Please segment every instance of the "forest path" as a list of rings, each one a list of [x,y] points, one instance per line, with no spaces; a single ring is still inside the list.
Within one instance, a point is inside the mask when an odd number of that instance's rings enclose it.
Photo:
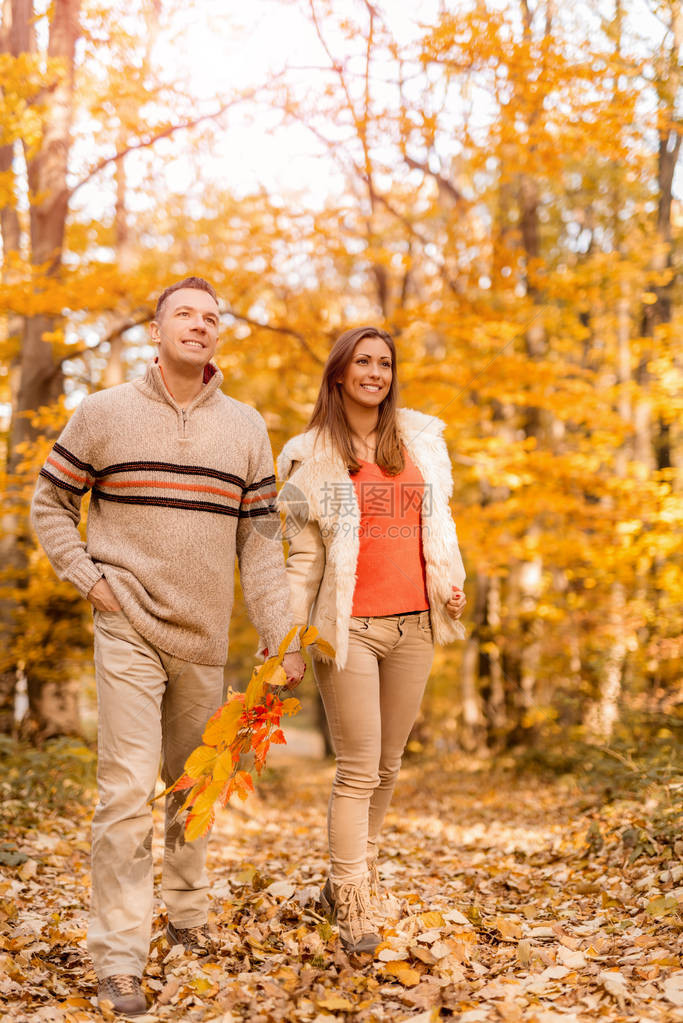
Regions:
[[[405,765],[388,819],[381,860],[383,881],[400,901],[400,916],[375,956],[350,960],[340,949],[335,932],[316,913],[315,897],[326,875],[325,808],[334,769],[327,762],[288,755],[280,758],[248,801],[220,813],[210,847],[209,865],[213,894],[212,926],[222,940],[222,955],[204,963],[169,952],[163,937],[165,919],[159,906],[145,983],[152,1007],[143,1020],[300,1021],[304,1022],[456,1019],[464,1023],[569,1023],[596,1020],[683,1021],[683,842],[658,843],[647,826],[656,804],[624,798],[605,804],[592,792],[581,792],[571,777],[549,781],[483,766],[462,758]],[[88,806],[81,815],[45,816],[37,826],[12,828],[4,845],[6,861],[16,849],[22,863],[0,862],[0,1020],[15,1023],[76,1023],[103,1018],[94,1006],[95,979],[83,950],[88,879]]]

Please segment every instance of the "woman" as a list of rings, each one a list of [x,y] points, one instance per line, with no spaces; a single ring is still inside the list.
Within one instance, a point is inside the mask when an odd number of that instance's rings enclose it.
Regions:
[[[398,774],[404,747],[416,718],[433,658],[433,643],[462,637],[464,630],[458,621],[466,602],[461,589],[465,575],[448,503],[452,488],[450,459],[442,436],[444,423],[416,411],[397,408],[396,350],[390,334],[371,326],[346,331],[336,342],[324,368],[322,384],[307,431],[287,442],[278,462],[280,478],[288,480],[280,495],[290,541],[287,570],[294,621],[311,622],[334,649],[334,660],[316,656],[314,672],[323,701],[336,756],[337,769],[329,804],[328,821],[331,873],[320,897],[324,910],[337,916],[342,943],[351,952],[373,951],[380,940],[370,898],[369,877],[377,857],[377,840]]]

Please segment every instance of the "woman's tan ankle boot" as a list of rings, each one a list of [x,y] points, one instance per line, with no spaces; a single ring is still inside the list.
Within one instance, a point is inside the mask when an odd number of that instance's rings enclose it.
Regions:
[[[373,915],[367,878],[336,883],[329,878],[322,891],[320,902],[324,912],[338,924],[340,939],[346,951],[352,953],[373,952],[381,940],[376,922]]]

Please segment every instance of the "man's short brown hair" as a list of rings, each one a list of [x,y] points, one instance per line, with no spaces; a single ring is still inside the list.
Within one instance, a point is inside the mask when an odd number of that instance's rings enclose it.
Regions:
[[[155,312],[155,320],[159,320],[163,305],[168,297],[175,292],[184,288],[200,290],[207,292],[214,300],[218,305],[218,298],[214,289],[207,281],[199,277],[192,276],[184,279],[168,287],[162,292],[157,301]]]

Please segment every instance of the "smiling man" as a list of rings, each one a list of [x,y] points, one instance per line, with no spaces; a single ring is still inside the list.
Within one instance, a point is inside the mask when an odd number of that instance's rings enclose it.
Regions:
[[[261,528],[264,518],[277,517],[272,457],[265,425],[258,412],[221,392],[222,374],[211,361],[218,345],[219,309],[214,289],[202,278],[190,277],[164,290],[158,301],[150,333],[159,353],[142,379],[87,396],[73,414],[42,468],[33,500],[31,521],[59,577],[70,580],[93,605],[98,706],[98,800],[92,829],[92,893],[88,945],[98,978],[100,1002],[112,1001],[115,1011],[131,1015],[147,1011],[140,981],[148,957],[153,903],[152,818],[148,802],[161,763],[166,785],[181,775],[186,757],[199,744],[206,721],[223,702],[223,676],[233,598],[234,561],[237,555],[247,609],[265,647],[276,650],[291,626],[282,546],[267,539],[278,531]],[[167,796],[162,893],[168,912],[167,939],[203,956],[214,949],[207,925],[208,881],[205,870],[206,840],[184,842],[182,815],[176,819],[184,795]],[[284,659],[290,687],[301,681],[305,668],[301,654],[293,649]],[[86,543],[78,532],[82,496],[91,490]]]

